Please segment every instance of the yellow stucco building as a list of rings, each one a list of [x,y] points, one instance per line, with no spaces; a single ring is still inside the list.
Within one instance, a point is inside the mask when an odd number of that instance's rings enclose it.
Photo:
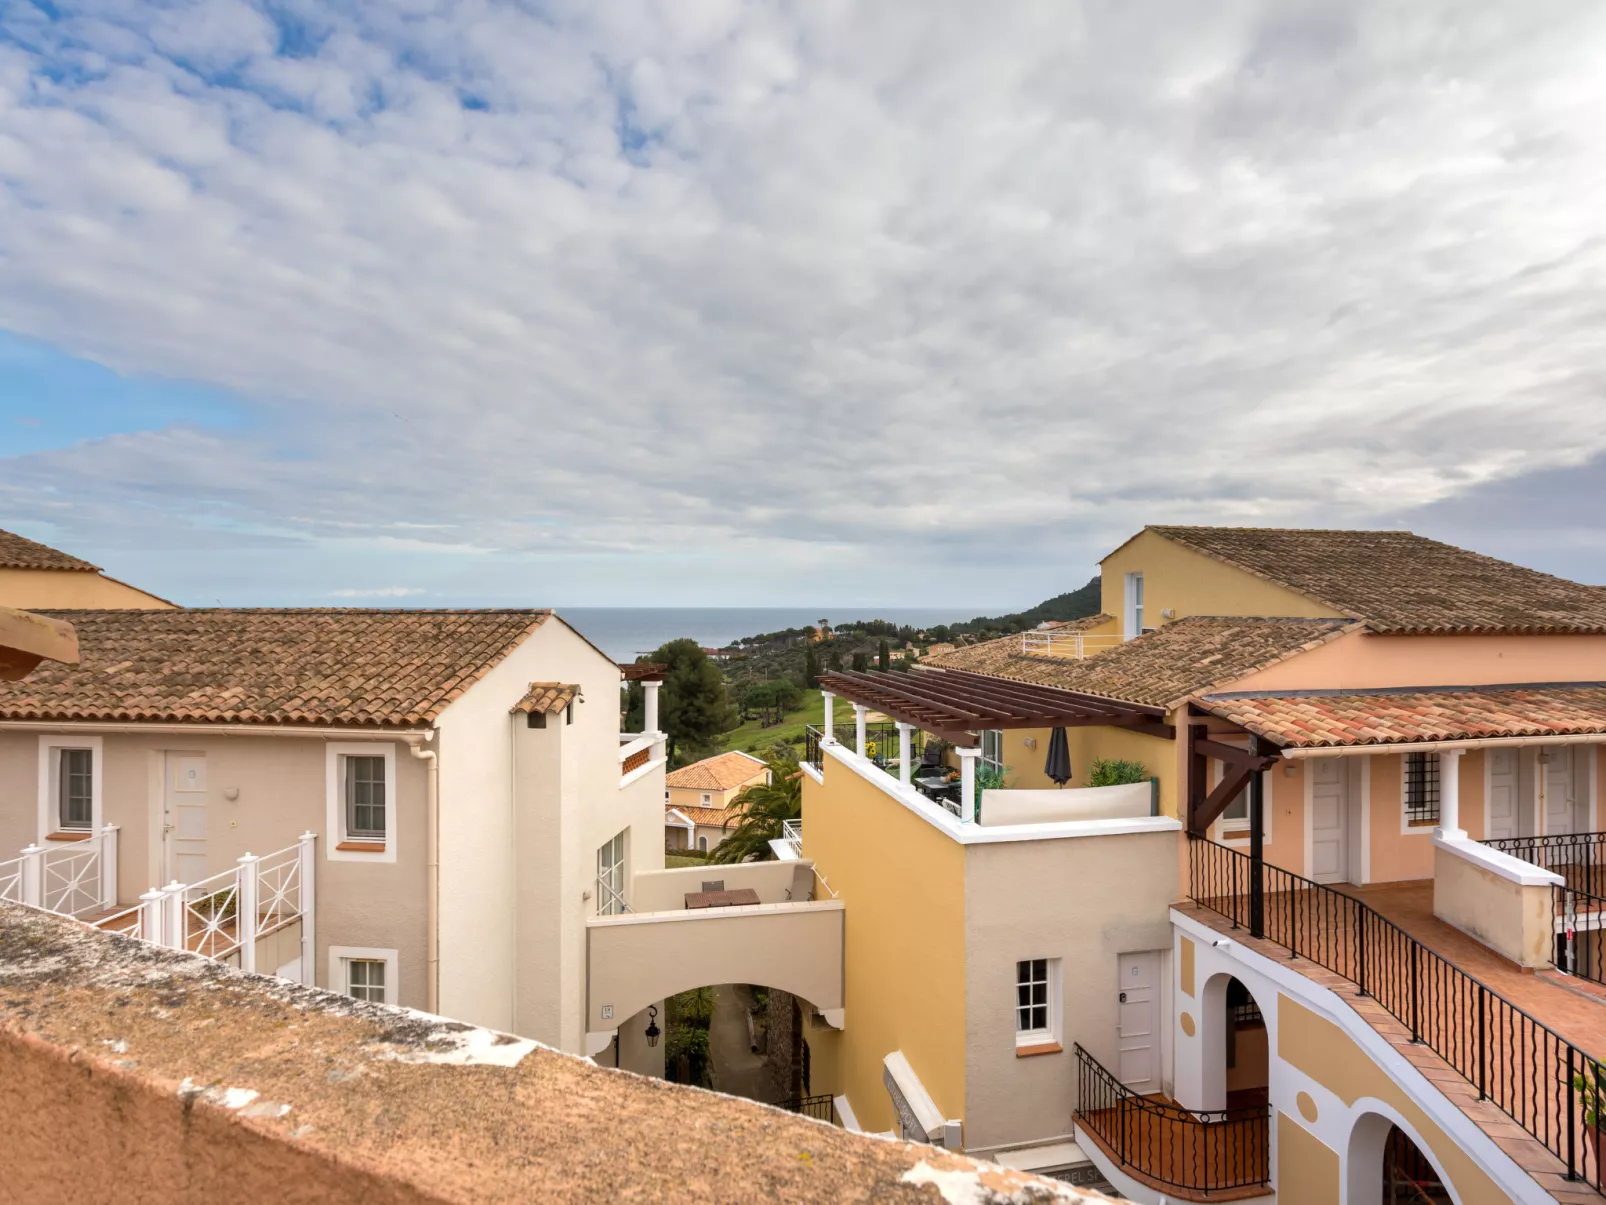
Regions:
[[[96,565],[11,532],[0,530],[0,606],[36,610],[89,609],[168,609],[176,604],[105,575]]]

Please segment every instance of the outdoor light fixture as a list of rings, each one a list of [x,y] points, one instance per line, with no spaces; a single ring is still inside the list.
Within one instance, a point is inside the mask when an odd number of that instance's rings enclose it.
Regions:
[[[662,1030],[656,1025],[657,1010],[656,1006],[649,1006],[648,1010],[649,1016],[649,1022],[645,1034],[648,1047],[656,1047]]]

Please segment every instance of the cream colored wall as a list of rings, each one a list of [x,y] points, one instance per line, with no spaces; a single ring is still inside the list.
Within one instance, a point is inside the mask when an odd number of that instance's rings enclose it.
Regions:
[[[443,1013],[494,1028],[511,1029],[516,1014],[553,1016],[548,991],[556,996],[560,1046],[571,1051],[584,1048],[585,917],[595,911],[596,852],[615,833],[626,831],[626,881],[635,870],[663,868],[663,784],[661,769],[619,789],[617,666],[555,618],[542,625],[443,713],[438,720],[441,780],[440,999]],[[521,934],[519,878],[530,870],[513,852],[544,839],[533,827],[521,838],[516,812],[515,766],[520,764],[513,733],[526,719],[508,713],[533,680],[578,683],[584,702],[576,701],[572,724],[555,715],[548,723],[563,743],[558,772],[560,819],[550,839],[559,843],[557,902],[562,914],[554,926],[541,917]],[[545,981],[523,980],[538,996],[520,1002],[516,953],[544,969]]]
[[[824,1011],[842,1008],[844,909],[830,900],[762,909],[715,909],[646,916],[597,917],[588,922],[589,982],[588,1028],[595,1033],[612,1030],[656,1000],[703,986],[731,983],[749,983],[776,988],[798,996]]]
[[[175,604],[97,572],[78,570],[57,570],[0,568],[0,606],[42,610],[71,609],[175,609]]]
[[[268,854],[296,843],[303,830],[318,833],[316,943],[317,985],[339,988],[326,982],[329,945],[395,948],[400,962],[399,1003],[421,1009],[425,1003],[425,781],[422,767],[395,741],[398,859],[393,863],[328,861],[325,740],[199,733],[106,733],[101,736],[103,821],[119,825],[119,897],[132,904],[143,891],[164,882],[161,841],[165,753],[199,753],[207,759],[207,873],[229,870],[243,853]],[[0,833],[31,842],[37,834],[39,732],[0,730]],[[0,846],[0,859],[15,856],[21,845]],[[236,800],[223,797],[230,788],[239,791]]]
[[[1479,940],[1521,967],[1538,968],[1552,965],[1555,941],[1554,918],[1550,885],[1524,885],[1508,880],[1444,847],[1434,846],[1434,916]]]
[[[1509,684],[1527,682],[1577,682],[1606,680],[1606,636],[1586,635],[1560,636],[1388,636],[1356,631],[1233,682],[1231,691],[1255,691]]]
[[[1447,1178],[1461,1205],[1505,1205],[1510,1199],[1448,1133],[1438,1126],[1408,1093],[1338,1026],[1287,995],[1279,994],[1276,1005],[1278,1018],[1277,1057],[1336,1095],[1348,1108],[1367,1098],[1380,1101],[1397,1111],[1415,1131]],[[1285,1162],[1279,1149],[1279,1172]],[[1299,1184],[1304,1185],[1306,1173],[1301,1170]],[[1280,1200],[1284,1195],[1282,1183],[1278,1183]],[[1280,1116],[1291,1119],[1285,1110]],[[1330,1199],[1317,1195],[1314,1200]]]
[[[700,891],[702,881],[716,878],[724,881],[726,889],[753,888],[757,893],[761,903],[782,903],[794,899],[804,899],[814,880],[808,861],[766,861],[750,863],[726,864],[667,869],[638,873],[633,884],[632,909],[639,913],[683,910],[685,894]]]
[[[961,846],[827,754],[822,787],[806,775],[803,784],[803,851],[847,907],[844,952],[846,1027],[841,1033],[810,1029],[813,1091],[847,1095],[862,1127],[874,1132],[895,1128],[894,1112],[882,1079],[882,1059],[900,1048],[945,1117],[962,1117],[966,1106],[965,863]]]
[[[965,1063],[964,1141],[967,1149],[1046,1140],[1070,1134],[1076,1091],[1073,1043],[1080,1043],[1107,1066],[1116,1066],[1119,953],[1169,949],[1173,941],[1168,908],[1183,892],[1176,875],[1179,831],[965,846]],[[1015,962],[1033,957],[1061,960],[1061,1052],[1022,1058],[1015,1056]],[[859,1020],[850,1004],[849,1027]]]
[[[746,786],[764,781],[764,771],[760,770],[751,780],[738,786],[724,790],[714,790],[706,791],[699,789],[668,787],[669,805],[677,807],[707,807],[728,809]],[[710,803],[701,802],[704,794],[710,795]]]
[[[1144,623],[1151,628],[1163,625],[1162,610],[1174,609],[1176,619],[1193,615],[1226,616],[1320,617],[1340,614],[1334,609],[1145,530],[1101,561],[1101,609],[1116,618],[1123,634],[1125,619],[1125,574],[1140,571],[1144,577]]]

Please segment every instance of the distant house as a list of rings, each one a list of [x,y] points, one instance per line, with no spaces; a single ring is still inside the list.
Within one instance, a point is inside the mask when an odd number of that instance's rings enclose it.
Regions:
[[[173,609],[176,604],[105,575],[97,566],[69,554],[7,531],[0,530],[0,606],[28,609]]]
[[[740,813],[732,806],[737,796],[747,786],[768,781],[768,768],[762,760],[744,752],[731,752],[702,760],[668,774],[665,779],[665,849],[713,850],[728,833]]]
[[[950,653],[954,652],[956,647],[953,643],[933,643],[927,650],[927,656],[933,656]]]

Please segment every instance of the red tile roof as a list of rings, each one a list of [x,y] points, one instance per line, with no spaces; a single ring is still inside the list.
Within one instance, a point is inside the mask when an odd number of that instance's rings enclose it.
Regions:
[[[666,818],[670,809],[683,814],[695,824],[708,827],[726,827],[727,823],[733,827],[742,814],[742,810],[735,808],[728,809],[706,808],[698,806],[672,805],[666,804]]]
[[[1273,582],[1346,615],[1361,619],[1374,631],[1392,633],[1508,632],[1517,633],[1606,632],[1606,592],[1403,531],[1386,531],[1152,526],[1145,529],[1203,554]]]
[[[672,788],[710,791],[731,789],[742,786],[764,774],[767,768],[762,760],[742,752],[730,752],[702,760],[669,773],[666,777],[666,786]]]
[[[524,697],[511,708],[511,712],[527,714],[535,713],[552,714],[563,710],[579,693],[579,685],[533,681]]]
[[[99,567],[71,555],[5,530],[0,530],[0,568],[39,569],[96,572]]]
[[[426,726],[551,615],[545,610],[198,609],[194,610],[89,610],[49,612],[72,623],[78,632],[81,662],[77,668],[45,664],[21,682],[0,683],[0,718],[14,720],[201,722],[393,727]]]
[[[1362,691],[1313,691],[1271,695],[1218,695],[1201,698],[1200,706],[1284,747],[1334,747],[1491,738],[1606,733],[1606,683],[1585,683]]]

